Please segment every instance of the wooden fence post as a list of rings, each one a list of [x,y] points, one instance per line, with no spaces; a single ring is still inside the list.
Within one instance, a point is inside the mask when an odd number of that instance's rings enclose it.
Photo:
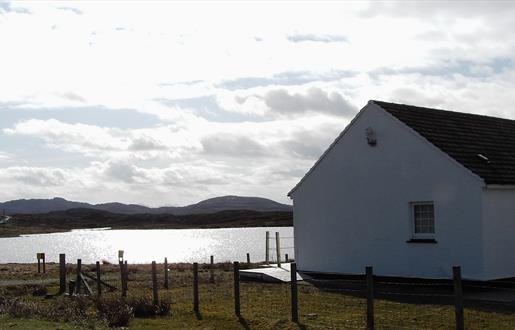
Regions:
[[[121,295],[122,297],[126,297],[126,289],[125,282],[124,267],[124,262],[120,260],[119,263],[120,272],[121,290]]]
[[[210,257],[210,279],[209,277],[210,283],[214,283],[215,282],[214,277],[214,257],[212,254]]]
[[[290,264],[291,286],[291,320],[294,322],[298,322],[298,302],[297,281],[297,272],[296,263],[292,263]]]
[[[165,289],[169,289],[169,282],[168,265],[167,259],[165,256],[164,263],[164,287]]]
[[[97,293],[97,297],[100,298],[101,296],[101,290],[102,292],[101,285],[101,274],[100,263],[98,260],[96,263],[96,275]]]
[[[128,267],[128,262],[126,259],[124,262],[124,276],[125,292],[125,296],[127,295],[128,287],[129,276]]]
[[[238,317],[242,316],[241,315],[240,302],[240,292],[239,271],[239,262],[235,261],[234,264],[233,269],[234,273],[233,278],[234,276],[234,305],[235,315]]]
[[[374,318],[374,286],[373,271],[373,267],[371,266],[367,266],[366,269],[366,280],[367,302],[367,329],[369,330],[373,330],[375,329]]]
[[[76,294],[80,294],[81,284],[81,259],[77,259],[77,271],[75,285],[75,292]]]
[[[193,266],[193,309],[195,313],[199,313],[199,284],[198,267],[198,263],[194,263]]]
[[[153,295],[153,304],[155,305],[159,305],[158,290],[157,275],[156,262],[154,261],[152,261],[152,277]]]
[[[269,264],[269,246],[270,236],[270,232],[268,231],[266,231],[266,247],[265,260],[266,264]]]
[[[120,258],[119,261],[119,265],[120,275],[121,291],[123,292],[124,285],[123,281],[124,283],[123,268],[123,262]]]
[[[46,273],[46,264],[45,257],[45,253],[42,253],[42,259],[43,269],[43,273]]]
[[[59,293],[61,293],[61,294],[66,292],[66,267],[65,254],[60,254],[59,257],[59,272],[60,286]]]
[[[37,253],[37,265],[38,273],[41,273],[41,253]]]
[[[454,294],[455,296],[455,312],[456,330],[464,330],[464,316],[463,297],[463,293],[461,273],[461,266],[454,266],[453,269]]]
[[[277,232],[275,233],[276,245],[276,249],[277,261],[278,267],[281,267],[281,254],[280,243],[280,239],[279,232]]]
[[[251,253],[247,253],[246,255],[247,259],[247,263],[250,264],[251,263],[250,254]]]

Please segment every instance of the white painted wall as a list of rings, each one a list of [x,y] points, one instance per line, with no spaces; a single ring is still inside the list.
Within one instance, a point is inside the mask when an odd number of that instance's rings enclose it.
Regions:
[[[513,254],[515,253],[515,189],[488,189],[484,189],[483,202],[483,235],[485,262],[485,269],[486,277],[491,278],[503,278],[515,276],[515,259]]]
[[[294,204],[294,225],[296,261],[300,270],[308,271],[344,273],[363,273],[366,265],[373,265],[377,275],[435,278],[450,278],[452,265],[461,265],[463,278],[484,279],[481,224],[482,180],[464,168],[402,123],[375,105],[370,103],[353,122],[343,136],[304,180],[291,194]],[[422,244],[406,243],[411,237],[411,220],[409,203],[415,201],[434,201],[435,207],[436,244]],[[366,127],[372,127],[377,133],[377,147],[372,147],[367,144],[365,133]]]

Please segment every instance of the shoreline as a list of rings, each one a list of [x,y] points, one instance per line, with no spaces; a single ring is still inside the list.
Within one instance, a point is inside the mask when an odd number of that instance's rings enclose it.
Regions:
[[[25,235],[55,233],[86,229],[111,228],[111,230],[120,230],[133,229],[137,230],[156,229],[209,229],[232,228],[267,227],[288,227],[293,226],[293,212],[265,212],[237,210],[206,214],[197,214],[178,216],[167,214],[139,214],[133,215],[117,214],[88,210],[72,210],[65,212],[58,212],[43,214],[25,214],[15,215],[10,218],[8,223],[0,224],[0,238],[17,237]]]

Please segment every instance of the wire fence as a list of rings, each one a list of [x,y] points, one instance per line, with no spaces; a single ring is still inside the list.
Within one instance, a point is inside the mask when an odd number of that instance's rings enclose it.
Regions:
[[[460,281],[465,294],[461,295],[456,292],[456,279],[444,281],[396,281],[388,278],[374,277],[373,286],[373,315],[375,328],[382,329],[515,329],[515,286],[510,287],[506,286],[499,287],[494,283],[477,284],[477,282]],[[365,277],[351,279],[345,277],[336,279],[312,279],[308,280],[314,287],[327,293],[338,301],[340,296],[355,297],[350,299],[351,303],[344,308],[347,312],[346,317],[339,320],[335,318],[331,319],[337,327],[348,328],[366,328],[369,323],[366,316],[367,307],[362,305],[368,303],[366,298],[367,286]],[[303,295],[299,293],[300,306],[309,306],[313,300],[313,294]],[[511,300],[498,301],[494,302],[496,293],[498,298],[505,298],[511,296]],[[459,313],[462,313],[463,323],[459,323]],[[325,301],[330,301],[329,297],[325,297]],[[457,310],[463,306],[462,312]],[[461,299],[461,304],[456,301]],[[327,310],[328,306],[321,310]]]
[[[266,243],[265,263],[275,263],[279,265],[283,262],[294,260],[294,236],[280,236],[280,232],[275,232],[275,236],[271,238],[270,232],[267,230],[265,239]]]
[[[293,317],[292,306],[296,306],[299,324],[307,327],[329,329],[515,329],[515,305],[508,298],[510,294],[515,300],[515,287],[503,282],[468,282],[457,278],[441,281],[416,281],[385,278],[371,275],[372,285],[367,281],[367,276],[361,275],[332,278],[305,276],[305,280],[298,283],[295,302],[292,293],[292,283],[268,283],[244,278],[233,274],[236,266],[238,270],[257,266],[253,264],[228,263],[213,265],[207,263],[198,265],[198,313],[207,323],[211,319],[235,319],[260,325],[256,328],[279,328],[290,322]],[[120,274],[112,273],[117,265],[102,265],[102,277],[106,283],[117,289],[104,295],[121,296],[124,285],[122,278],[127,280],[127,299],[143,296],[152,297],[153,287],[157,285],[158,301],[171,303],[172,317],[175,313],[184,314],[194,309],[194,268],[191,264],[171,265],[157,264],[157,283],[152,282],[152,269],[146,265],[129,265],[125,268],[120,268]],[[88,281],[95,294],[95,277],[92,265],[82,266],[82,271],[88,274]],[[239,315],[235,315],[236,298],[235,279],[239,288]],[[496,294],[504,297],[504,301],[495,301],[491,298]],[[67,277],[74,279],[77,270],[75,266]],[[457,291],[456,280],[463,288],[463,296]],[[168,289],[163,288],[166,282],[170,283]],[[459,320],[461,312],[463,323]],[[80,292],[71,292],[72,296]],[[461,305],[456,301],[461,299]]]

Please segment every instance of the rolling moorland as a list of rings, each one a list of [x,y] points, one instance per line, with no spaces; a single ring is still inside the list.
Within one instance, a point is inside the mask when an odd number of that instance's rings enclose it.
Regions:
[[[229,210],[277,211],[292,211],[292,206],[279,203],[269,199],[257,197],[227,196],[222,196],[204,200],[197,203],[185,206],[168,206],[153,208],[136,204],[110,203],[94,204],[71,201],[62,198],[56,197],[52,199],[22,199],[9,201],[0,203],[0,210],[4,209],[7,214],[28,214],[45,213],[55,211],[63,211],[78,208],[99,210],[123,214],[169,214],[178,215],[195,214],[212,213]]]
[[[100,204],[96,205],[84,203],[67,201],[61,198],[56,198],[48,200],[21,200],[2,203],[0,205],[11,216],[6,223],[0,225],[0,237],[10,237],[25,234],[31,234],[68,231],[74,229],[99,228],[109,227],[113,229],[171,229],[204,228],[252,227],[271,226],[292,226],[292,213],[291,206],[275,202],[264,198],[229,196],[224,196],[203,201],[195,204],[182,207],[171,207],[149,208],[144,206],[115,203]]]

